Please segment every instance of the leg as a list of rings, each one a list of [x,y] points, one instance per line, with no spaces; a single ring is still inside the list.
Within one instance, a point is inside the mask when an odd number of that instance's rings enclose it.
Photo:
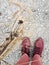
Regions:
[[[21,45],[22,45],[22,50],[21,48],[22,56],[15,65],[29,65],[29,63],[26,63],[30,61],[29,56],[28,57],[30,50],[30,39],[28,37],[24,37]]]
[[[42,65],[42,63],[41,58],[39,54],[35,54],[32,59],[33,63],[32,61],[31,65]]]
[[[44,43],[42,38],[40,37],[35,41],[34,46],[34,51],[32,61],[31,65],[42,65],[41,58],[42,52],[44,47]]]
[[[29,65],[29,63],[26,63],[30,61],[29,58],[29,56],[28,55],[24,53],[17,63],[14,65]]]

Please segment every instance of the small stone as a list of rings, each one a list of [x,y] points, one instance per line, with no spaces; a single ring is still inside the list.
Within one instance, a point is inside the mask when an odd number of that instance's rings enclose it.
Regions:
[[[8,38],[5,39],[8,40],[9,40],[9,36]]]
[[[21,20],[19,20],[18,24],[22,24],[24,22]]]
[[[14,36],[17,37],[18,37],[18,34],[14,33]]]
[[[1,11],[0,13],[0,17],[2,15]]]

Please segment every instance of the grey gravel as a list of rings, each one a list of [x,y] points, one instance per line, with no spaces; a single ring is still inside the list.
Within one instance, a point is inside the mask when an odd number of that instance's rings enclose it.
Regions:
[[[43,65],[49,65],[49,0],[14,0],[12,1],[20,2],[22,5],[24,9],[23,11],[19,16],[18,20],[21,19],[25,20],[24,21],[24,35],[22,36],[28,36],[30,38],[31,42],[31,46],[33,47],[34,46],[34,42],[38,37],[42,37],[44,41],[44,50],[42,56],[42,61]],[[18,6],[17,7],[13,5],[11,3],[9,6],[8,0],[0,0],[0,13],[2,13],[0,16],[0,45],[2,45],[6,38],[7,37],[9,36],[9,32],[8,34],[7,32],[11,31],[12,27],[12,23],[13,24],[15,19],[11,19],[10,17],[14,12],[18,10],[18,8],[17,10]],[[12,64],[12,65],[16,62],[18,61],[18,60],[21,56],[21,51],[19,47],[18,45],[18,47],[16,46],[14,50],[13,48],[13,50],[9,55],[4,58],[4,60],[10,64]],[[5,65],[5,64],[2,60],[2,65],[4,64]],[[29,11],[30,9],[30,13]]]

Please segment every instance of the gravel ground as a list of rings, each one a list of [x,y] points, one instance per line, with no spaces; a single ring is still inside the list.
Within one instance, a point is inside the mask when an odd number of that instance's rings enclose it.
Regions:
[[[42,56],[42,60],[43,64],[41,65],[49,65],[49,0],[12,0],[13,2],[17,3],[16,2],[20,3],[23,7],[23,10],[21,14],[19,15],[16,15],[16,17],[14,18],[11,18],[12,14],[16,11],[20,9],[18,8],[20,7],[13,5],[11,2],[10,5],[8,1],[12,1],[11,0],[0,0],[0,45],[2,45],[5,40],[5,38],[9,36],[9,32],[8,34],[7,32],[11,31],[12,27],[12,23],[13,24],[15,19],[17,16],[19,16],[18,18],[19,19],[15,21],[19,21],[21,18],[24,22],[24,32],[23,36],[28,36],[30,38],[31,42],[31,46],[33,47],[34,46],[34,42],[38,37],[42,37],[44,41],[44,50]],[[10,64],[12,64],[12,65],[16,62],[18,61],[18,60],[21,56],[20,46],[18,45],[16,45],[12,52],[7,56],[3,59]],[[4,63],[4,65],[6,64],[2,61],[1,65],[3,65]],[[21,43],[20,41],[19,43]]]

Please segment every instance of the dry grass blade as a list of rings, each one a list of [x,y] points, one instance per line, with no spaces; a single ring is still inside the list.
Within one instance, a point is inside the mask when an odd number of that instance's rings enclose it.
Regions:
[[[15,32],[18,33],[18,37],[15,37],[12,39],[9,37],[11,41],[12,42],[7,41],[10,43],[7,43],[8,45],[9,46],[5,45],[7,46],[0,56],[0,61],[3,60],[4,57],[10,53],[13,48],[14,48],[16,43],[20,40],[22,40],[23,36],[22,38],[23,30],[23,26],[21,26],[23,25],[19,26],[18,30]]]

